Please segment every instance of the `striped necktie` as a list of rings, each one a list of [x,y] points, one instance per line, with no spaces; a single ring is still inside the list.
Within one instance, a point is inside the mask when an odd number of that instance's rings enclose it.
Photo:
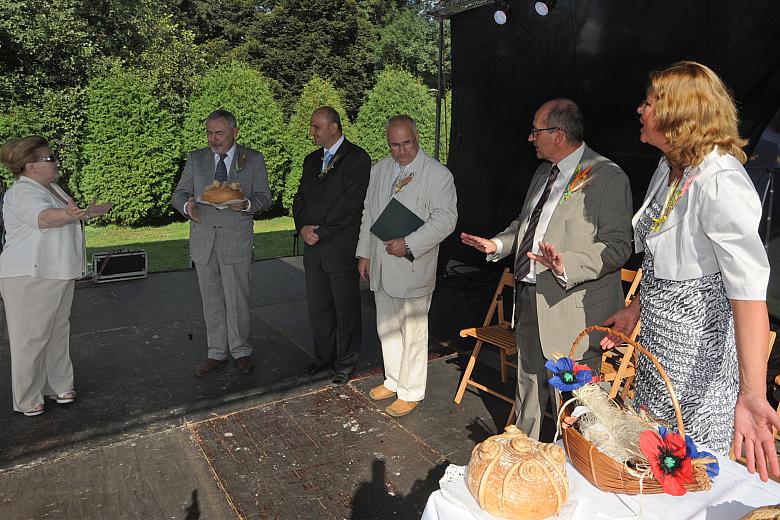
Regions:
[[[527,276],[530,271],[530,259],[527,255],[533,248],[534,235],[537,227],[542,210],[549,196],[550,192],[559,172],[558,165],[553,165],[551,170],[544,190],[531,215],[524,235],[520,245],[517,250],[514,273],[516,280],[521,281]]]

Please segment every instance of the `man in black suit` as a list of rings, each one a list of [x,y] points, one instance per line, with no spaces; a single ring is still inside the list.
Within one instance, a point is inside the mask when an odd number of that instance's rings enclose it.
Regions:
[[[357,262],[355,255],[365,197],[369,181],[371,164],[369,154],[344,138],[339,114],[331,107],[326,106],[316,109],[311,117],[310,133],[319,149],[304,157],[303,174],[292,206],[296,229],[304,242],[304,265],[309,314],[314,336],[314,362],[304,370],[311,375],[329,369],[334,369],[333,385],[340,386],[348,382],[355,368],[361,344],[361,303]]]

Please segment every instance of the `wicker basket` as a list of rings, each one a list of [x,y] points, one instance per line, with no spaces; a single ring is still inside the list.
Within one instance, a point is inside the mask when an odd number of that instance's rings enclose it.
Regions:
[[[586,439],[573,426],[563,429],[563,438],[566,451],[573,466],[592,484],[603,491],[633,495],[640,493],[640,479],[630,473],[623,463],[618,462],[602,452]],[[592,326],[583,330],[574,341],[569,356],[574,356],[576,348],[582,338],[593,332],[604,332],[615,336],[628,343],[650,359],[658,370],[666,385],[674,408],[679,434],[684,436],[684,428],[680,406],[669,379],[656,357],[639,344],[617,331],[602,326]],[[642,479],[641,490],[642,494],[659,494],[664,492],[659,481],[651,475]],[[685,484],[686,491],[697,491],[708,489],[709,479],[698,470],[694,470],[699,472],[695,483]],[[561,420],[569,416],[568,411],[563,411]]]

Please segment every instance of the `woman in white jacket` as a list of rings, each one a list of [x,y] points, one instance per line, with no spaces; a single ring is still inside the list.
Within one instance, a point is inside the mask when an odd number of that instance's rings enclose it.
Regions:
[[[679,399],[686,431],[695,441],[720,454],[727,454],[733,442],[737,454],[744,448],[750,473],[758,469],[762,479],[767,479],[767,464],[773,474],[780,474],[770,427],[780,427],[780,419],[766,400],[766,370],[768,335],[766,295],[770,266],[758,233],[761,210],[760,200],[742,165],[747,158],[741,148],[747,142],[738,136],[736,107],[726,87],[711,69],[689,60],[651,74],[646,97],[637,110],[641,124],[640,140],[659,148],[664,154],[650,184],[644,203],[633,219],[636,251],[645,251],[640,295],[630,306],[612,316],[605,324],[626,333],[641,319],[640,342],[658,357],[668,374]],[[655,416],[674,424],[673,408],[657,370],[643,355],[639,359],[635,389],[636,404],[649,410]],[[604,338],[602,347],[613,346],[614,338]]]
[[[14,410],[28,416],[40,415],[44,410],[44,394],[63,404],[74,402],[73,369],[69,354],[69,319],[75,279],[82,275],[84,258],[81,220],[104,214],[112,204],[91,205],[84,211],[53,181],[57,178],[59,163],[46,140],[36,135],[20,139],[12,139],[0,148],[0,160],[13,174],[15,181],[6,194],[2,211],[7,234],[5,247],[0,257],[0,287],[7,319],[11,358],[13,401]]]

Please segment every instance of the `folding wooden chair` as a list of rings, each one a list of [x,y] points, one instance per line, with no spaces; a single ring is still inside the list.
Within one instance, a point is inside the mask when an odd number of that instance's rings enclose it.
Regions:
[[[767,357],[767,361],[769,360],[776,338],[776,332],[770,330],[769,337]],[[741,456],[736,456],[733,450],[733,445],[732,445],[729,452],[729,457],[743,465],[746,465],[746,459]],[[780,433],[776,429],[774,432],[775,446],[777,447],[780,440]],[[774,379],[774,384],[780,386],[780,374]],[[780,479],[769,473],[769,478],[780,483]],[[780,415],[780,404],[778,404],[777,411],[778,415]],[[778,451],[778,455],[780,456],[780,451]]]
[[[631,391],[635,375],[636,357],[635,349],[630,345],[625,345],[605,352],[602,357],[601,368],[601,376],[604,381],[613,383],[610,392],[610,397],[614,398],[622,389],[621,396],[625,399]],[[642,277],[642,268],[637,270],[621,269],[621,280],[630,284],[624,302],[626,307],[630,304],[635,295]],[[640,329],[639,321],[629,336],[633,341],[638,336]]]
[[[517,354],[514,329],[511,328],[511,320],[505,319],[504,306],[504,291],[514,288],[514,280],[512,272],[507,268],[505,268],[493,296],[482,326],[460,330],[460,337],[474,337],[476,341],[465,370],[454,400],[456,404],[460,404],[467,386],[471,386],[488,393],[511,404],[514,404],[514,396],[507,396],[472,379],[472,373],[483,344],[493,345],[499,349],[500,357],[500,371],[502,384],[507,382],[507,367],[517,368],[516,362],[510,360]]]

